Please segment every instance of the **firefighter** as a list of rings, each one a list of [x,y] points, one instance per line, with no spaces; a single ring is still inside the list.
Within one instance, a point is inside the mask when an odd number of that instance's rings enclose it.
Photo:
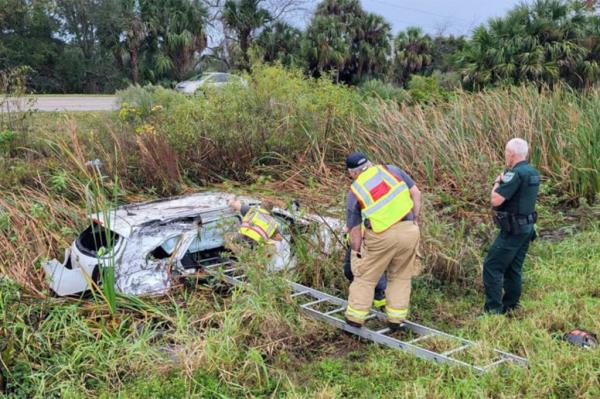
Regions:
[[[253,247],[258,244],[264,244],[273,241],[281,241],[282,237],[277,230],[279,226],[276,220],[271,214],[274,205],[268,201],[262,201],[259,206],[250,206],[246,204],[242,204],[239,200],[231,200],[227,203],[231,208],[239,212],[243,218],[238,232],[241,239]]]
[[[346,224],[349,229],[351,249],[351,267],[354,279],[350,286],[348,304],[345,314],[346,322],[358,328],[364,324],[374,298],[374,290],[382,275],[387,272],[386,304],[385,309],[389,327],[393,330],[400,329],[408,314],[412,275],[416,273],[415,261],[420,234],[418,223],[421,200],[421,193],[412,178],[398,167],[391,165],[373,165],[363,153],[355,152],[346,157],[346,167],[353,180],[347,195],[346,214]]]

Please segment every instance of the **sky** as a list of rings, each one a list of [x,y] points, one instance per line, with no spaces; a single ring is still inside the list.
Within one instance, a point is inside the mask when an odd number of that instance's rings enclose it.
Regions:
[[[381,15],[390,23],[394,34],[410,26],[419,26],[427,33],[434,34],[439,33],[461,35],[468,35],[476,27],[490,18],[504,15],[509,10],[523,0],[361,0],[361,4],[365,10]],[[313,10],[318,1],[313,1]]]

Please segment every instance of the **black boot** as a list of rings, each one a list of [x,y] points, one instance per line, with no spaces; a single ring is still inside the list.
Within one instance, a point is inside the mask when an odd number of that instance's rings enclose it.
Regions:
[[[406,331],[407,329],[406,325],[403,323],[388,322],[387,325],[391,332]]]
[[[348,319],[349,318],[345,318],[346,323],[353,327],[360,328],[364,327],[363,326],[362,324]]]

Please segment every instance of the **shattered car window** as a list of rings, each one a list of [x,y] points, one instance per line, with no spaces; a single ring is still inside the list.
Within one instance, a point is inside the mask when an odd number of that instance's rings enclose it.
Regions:
[[[85,254],[92,256],[103,256],[111,252],[114,247],[118,246],[122,238],[119,234],[109,230],[97,223],[94,223],[80,234],[76,241],[77,248]]]
[[[177,246],[180,239],[180,235],[169,238],[149,253],[150,258],[157,259],[165,259],[171,257],[174,251]]]
[[[171,254],[172,254],[175,248],[178,241],[179,236],[176,236],[169,239],[162,244],[161,247],[164,251],[170,255]]]

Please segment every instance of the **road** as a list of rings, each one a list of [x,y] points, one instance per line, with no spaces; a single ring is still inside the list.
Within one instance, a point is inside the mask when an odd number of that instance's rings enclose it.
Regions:
[[[10,106],[10,110],[15,112],[31,110],[46,112],[81,111],[108,111],[118,109],[117,101],[115,96],[40,96],[36,97],[29,97],[5,101],[0,96],[0,112],[5,112]]]

